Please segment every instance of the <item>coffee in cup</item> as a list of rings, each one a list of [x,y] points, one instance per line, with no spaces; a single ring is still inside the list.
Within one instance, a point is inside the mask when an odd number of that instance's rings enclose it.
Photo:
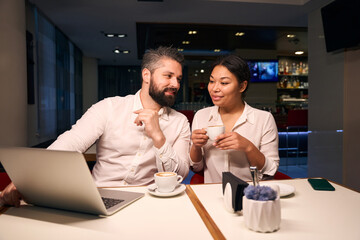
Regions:
[[[155,183],[157,186],[157,191],[164,193],[168,193],[174,191],[177,185],[181,183],[183,179],[183,177],[173,172],[159,172],[154,174],[155,182]]]
[[[219,137],[219,135],[224,133],[225,131],[225,127],[222,125],[215,125],[211,126],[208,126],[206,130],[207,130],[207,134],[210,140],[215,140],[218,135]]]

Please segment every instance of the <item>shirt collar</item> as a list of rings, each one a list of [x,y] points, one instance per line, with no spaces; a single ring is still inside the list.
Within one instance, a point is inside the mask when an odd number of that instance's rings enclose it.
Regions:
[[[141,102],[140,93],[140,89],[137,93],[136,91],[134,102],[133,108],[133,112],[140,109],[144,109],[142,104]],[[162,107],[158,112],[159,117],[165,120],[169,120],[170,108],[166,107]]]
[[[245,102],[245,106],[242,114],[235,124],[234,127],[234,128],[241,124],[245,122],[250,122],[248,123],[253,124],[255,123],[254,110],[254,109]]]
[[[250,124],[254,124],[255,120],[254,115],[254,109],[245,102],[244,101],[245,105],[243,112],[235,124],[233,128],[235,128],[240,125],[246,122],[249,122]],[[209,115],[208,121],[211,122],[211,121],[216,122],[222,121],[219,112],[219,108],[218,106],[214,106],[211,110],[210,114]]]

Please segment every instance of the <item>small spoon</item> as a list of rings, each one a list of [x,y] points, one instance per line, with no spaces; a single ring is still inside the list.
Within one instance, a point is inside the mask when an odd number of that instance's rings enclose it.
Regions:
[[[149,189],[147,190],[154,191],[158,188],[156,184],[152,184],[147,187]]]

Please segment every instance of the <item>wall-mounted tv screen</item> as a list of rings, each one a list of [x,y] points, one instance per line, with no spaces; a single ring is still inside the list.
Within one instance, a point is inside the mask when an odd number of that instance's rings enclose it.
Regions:
[[[278,61],[276,60],[267,60],[263,61],[248,61],[248,63],[250,70],[251,78],[250,82],[277,82],[278,80]]]

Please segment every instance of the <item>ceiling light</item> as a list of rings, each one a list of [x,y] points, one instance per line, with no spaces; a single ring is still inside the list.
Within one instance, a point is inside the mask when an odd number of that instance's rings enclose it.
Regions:
[[[177,49],[179,52],[183,52],[185,50],[180,48],[179,48]]]
[[[304,51],[296,51],[295,53],[296,55],[300,55],[304,54]]]
[[[129,50],[125,50],[115,49],[112,51],[117,54],[124,53],[122,54],[127,54],[131,52]]]
[[[200,72],[203,73],[204,73],[204,69],[201,69]]]
[[[237,32],[236,31],[235,36],[240,36],[238,37],[243,36],[246,34],[243,32]]]
[[[191,35],[197,34],[197,31],[192,30],[194,31],[189,31],[188,34]]]
[[[214,52],[220,52],[222,50],[218,49],[214,49]]]
[[[182,41],[182,44],[186,45],[190,44],[190,41]]]
[[[127,37],[127,34],[123,34],[113,33],[104,33],[105,36],[110,38],[117,37],[122,38]]]
[[[293,34],[289,34],[288,33],[287,38],[293,38],[297,36]]]

